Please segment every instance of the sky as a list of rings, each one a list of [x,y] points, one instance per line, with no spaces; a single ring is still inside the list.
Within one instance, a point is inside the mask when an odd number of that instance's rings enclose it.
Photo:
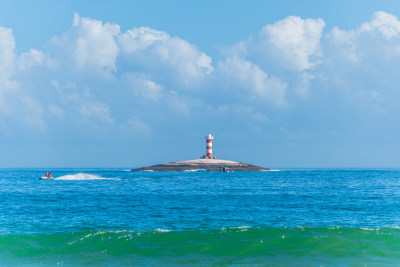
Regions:
[[[200,158],[205,152],[205,134],[214,134],[213,153],[218,158],[244,162],[270,168],[319,168],[354,167],[371,168],[400,167],[400,1],[310,1],[240,1],[236,0],[176,1],[62,1],[0,1],[0,168],[110,167],[131,168],[167,162]]]

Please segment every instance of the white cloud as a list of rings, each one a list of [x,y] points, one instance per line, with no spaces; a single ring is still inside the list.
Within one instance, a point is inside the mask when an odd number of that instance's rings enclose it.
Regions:
[[[348,70],[350,68],[357,68],[357,72],[367,71],[369,67],[376,72],[369,75],[382,73],[385,77],[388,72],[384,69],[390,70],[391,66],[397,68],[397,63],[400,53],[400,21],[393,15],[381,11],[374,13],[370,22],[363,23],[359,28],[353,30],[345,31],[335,27],[331,32],[327,34],[324,41],[325,51],[327,54],[326,63],[333,63],[334,71],[339,71],[344,68]],[[353,65],[347,66],[341,59],[346,60]]]
[[[298,96],[305,98],[308,94],[311,80],[316,76],[312,73],[324,59],[321,47],[321,41],[322,31],[325,25],[323,19],[305,19],[295,16],[291,16],[272,24],[264,26],[256,38],[250,38],[249,40],[239,42],[226,50],[227,57],[226,61],[218,65],[225,77],[230,74],[229,82],[232,87],[236,87],[243,88],[246,92],[250,92],[253,100],[258,99],[267,100],[281,107],[286,101],[286,96],[290,96],[293,92]],[[237,82],[236,86],[233,81]]]
[[[114,122],[114,118],[110,114],[110,110],[109,105],[101,100],[99,100],[97,96],[91,92],[92,90],[88,87],[81,88],[72,82],[68,82],[64,85],[60,85],[58,81],[53,80],[51,83],[58,93],[58,101],[53,101],[53,103],[49,105],[49,112],[56,117],[65,117],[64,114],[68,113],[77,119],[81,117],[86,120],[101,122],[108,124]]]
[[[297,101],[295,96],[306,99],[311,89],[315,91],[320,89],[314,85],[324,81],[322,87],[328,86],[342,92],[344,98],[351,96],[354,101],[372,102],[369,92],[381,92],[379,103],[384,103],[385,94],[381,91],[391,91],[400,70],[398,63],[400,59],[400,22],[396,16],[381,11],[375,13],[369,22],[365,22],[358,28],[346,31],[335,27],[327,34],[321,34],[326,23],[321,19],[304,19],[295,16],[291,16],[275,23],[263,27],[257,38],[251,38],[247,41],[241,41],[227,51],[227,60],[218,65],[224,75],[231,74],[232,77],[227,80],[232,87],[237,85],[247,91],[251,88],[250,92],[254,95],[253,99],[259,97],[272,100],[281,104],[286,101],[292,103]]]
[[[371,21],[362,24],[358,31],[361,33],[366,32],[371,33],[375,32],[381,34],[384,38],[389,39],[395,37],[399,37],[400,29],[400,22],[397,17],[391,14],[382,11],[378,11],[373,14]]]
[[[96,96],[92,94],[90,89],[86,86],[81,94],[78,88],[72,92],[68,95],[61,96],[68,105],[72,105],[76,111],[78,111],[84,118],[92,120],[99,120],[105,123],[111,123],[115,120],[111,117],[109,107],[106,103],[96,100]]]
[[[140,102],[140,98],[155,101],[164,114],[169,111],[185,114],[189,114],[191,108],[186,102],[186,91],[190,92],[192,88],[203,88],[201,84],[209,79],[209,75],[213,70],[210,57],[188,42],[177,37],[171,37],[165,32],[143,27],[133,29],[121,34],[119,25],[81,17],[75,14],[71,29],[60,35],[52,38],[42,50],[31,49],[16,56],[14,38],[11,29],[0,28],[0,109],[10,113],[9,119],[29,123],[24,118],[30,117],[45,129],[47,119],[53,124],[61,119],[67,124],[79,125],[86,122],[93,122],[100,126],[109,127],[109,124],[120,123],[127,119],[124,114],[140,112],[138,104],[147,110],[146,102]],[[15,88],[14,93],[6,96],[4,92],[10,88]],[[16,103],[23,104],[24,109],[18,109]],[[139,128],[140,123],[134,121]],[[115,118],[110,114],[117,114]],[[175,90],[175,94],[169,93]],[[25,99],[22,103],[19,99]]]
[[[3,81],[9,79],[12,74],[13,76],[15,69],[15,55],[14,51],[15,47],[15,42],[13,34],[11,29],[0,27],[0,81]]]
[[[224,62],[219,62],[217,70],[226,87],[230,88],[230,90],[239,90],[244,89],[242,93],[246,96],[253,100],[260,100],[272,103],[279,106],[284,104],[284,98],[287,86],[282,80],[276,77],[270,76],[266,73],[258,66],[249,61],[244,60],[237,57],[230,57]]]
[[[4,113],[10,113],[8,102],[6,98],[8,93],[13,90],[17,89],[17,84],[13,77],[15,74],[15,42],[12,30],[6,28],[0,27],[0,110]]]
[[[51,40],[50,47],[54,54],[55,54],[58,65],[61,65],[72,60],[73,64],[81,70],[88,69],[95,69],[109,71],[116,71],[116,61],[119,51],[118,46],[115,41],[115,37],[119,34],[120,29],[119,25],[107,23],[103,24],[102,21],[89,19],[90,18],[82,18],[77,14],[75,14],[72,28],[60,37],[55,37]]]
[[[156,101],[160,99],[162,97],[163,91],[163,86],[160,85],[152,81],[150,78],[143,74],[128,74],[125,78],[127,81],[128,86],[129,86],[134,94],[135,95],[139,95],[147,99]]]
[[[360,59],[357,54],[357,45],[355,42],[356,35],[354,31],[345,31],[338,28],[334,26],[330,33],[326,34],[325,39],[324,46],[324,51],[331,62],[334,61],[345,61],[341,64],[351,63],[349,64],[358,64]]]
[[[193,88],[195,86],[195,82],[205,77],[213,71],[211,63],[211,58],[204,53],[199,51],[197,47],[177,37],[170,37],[167,33],[149,28],[145,27],[134,28],[119,36],[118,41],[121,47],[121,53],[127,64],[134,67],[140,71],[147,71],[162,76],[160,79],[177,81],[182,85]]]
[[[124,53],[131,54],[143,50],[147,49],[147,48],[155,43],[160,42],[165,42],[171,37],[165,32],[159,31],[146,27],[142,27],[138,28],[134,28],[119,36],[118,40],[120,44],[122,49]]]
[[[44,53],[41,51],[35,49],[31,49],[29,52],[23,53],[18,57],[18,69],[21,70],[25,70],[32,67],[42,65],[44,61]]]
[[[306,19],[304,20],[296,16],[290,16],[283,20],[279,21],[272,25],[266,25],[261,31],[259,35],[259,43],[255,46],[259,46],[257,52],[265,55],[269,58],[273,60],[274,64],[288,70],[299,71],[303,71],[312,68],[318,62],[311,57],[317,57],[321,56],[320,41],[322,31],[325,25],[324,21],[321,19]]]
[[[396,114],[398,109],[398,104],[396,99],[400,98],[400,92],[397,87],[400,82],[400,66],[398,63],[400,60],[400,22],[396,16],[380,11],[373,14],[371,20],[362,24],[357,28],[349,30],[343,30],[336,27],[324,36],[322,40],[322,44],[324,56],[324,61],[320,64],[316,70],[323,78],[323,83],[320,83],[321,87],[325,88],[325,97],[336,94],[336,98],[350,105],[352,110],[362,110],[366,113],[383,114]]]
[[[330,55],[329,60],[335,60],[335,57],[345,58],[350,62],[357,64],[364,62],[369,63],[376,63],[376,61],[392,61],[400,51],[400,22],[396,16],[380,11],[373,14],[371,21],[363,23],[359,28],[353,30],[345,31],[335,27],[331,32],[326,35],[325,42],[325,49]]]

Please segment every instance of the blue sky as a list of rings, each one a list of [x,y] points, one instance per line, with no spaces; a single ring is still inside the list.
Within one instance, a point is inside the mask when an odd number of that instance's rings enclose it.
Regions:
[[[270,1],[0,1],[0,167],[136,167],[164,162],[197,158],[205,153],[204,135],[210,132],[214,135],[214,155],[220,158],[241,161],[272,168],[295,167],[400,167],[400,89],[400,3],[395,1]]]

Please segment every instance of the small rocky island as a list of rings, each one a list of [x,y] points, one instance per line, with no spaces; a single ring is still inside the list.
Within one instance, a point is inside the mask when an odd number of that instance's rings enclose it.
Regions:
[[[212,141],[214,138],[210,133],[205,137],[206,141],[206,154],[199,159],[175,162],[166,163],[152,166],[143,167],[135,169],[132,169],[132,171],[188,171],[186,172],[195,171],[207,171],[220,172],[243,171],[268,171],[271,169],[256,166],[244,163],[227,160],[217,159],[212,156]]]

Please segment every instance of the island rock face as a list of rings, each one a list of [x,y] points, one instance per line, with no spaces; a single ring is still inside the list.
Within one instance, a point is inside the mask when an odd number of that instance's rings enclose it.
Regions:
[[[167,163],[151,166],[132,169],[132,171],[220,171],[269,171],[269,169],[248,164],[244,163],[226,160],[216,159],[203,158],[199,159]]]

